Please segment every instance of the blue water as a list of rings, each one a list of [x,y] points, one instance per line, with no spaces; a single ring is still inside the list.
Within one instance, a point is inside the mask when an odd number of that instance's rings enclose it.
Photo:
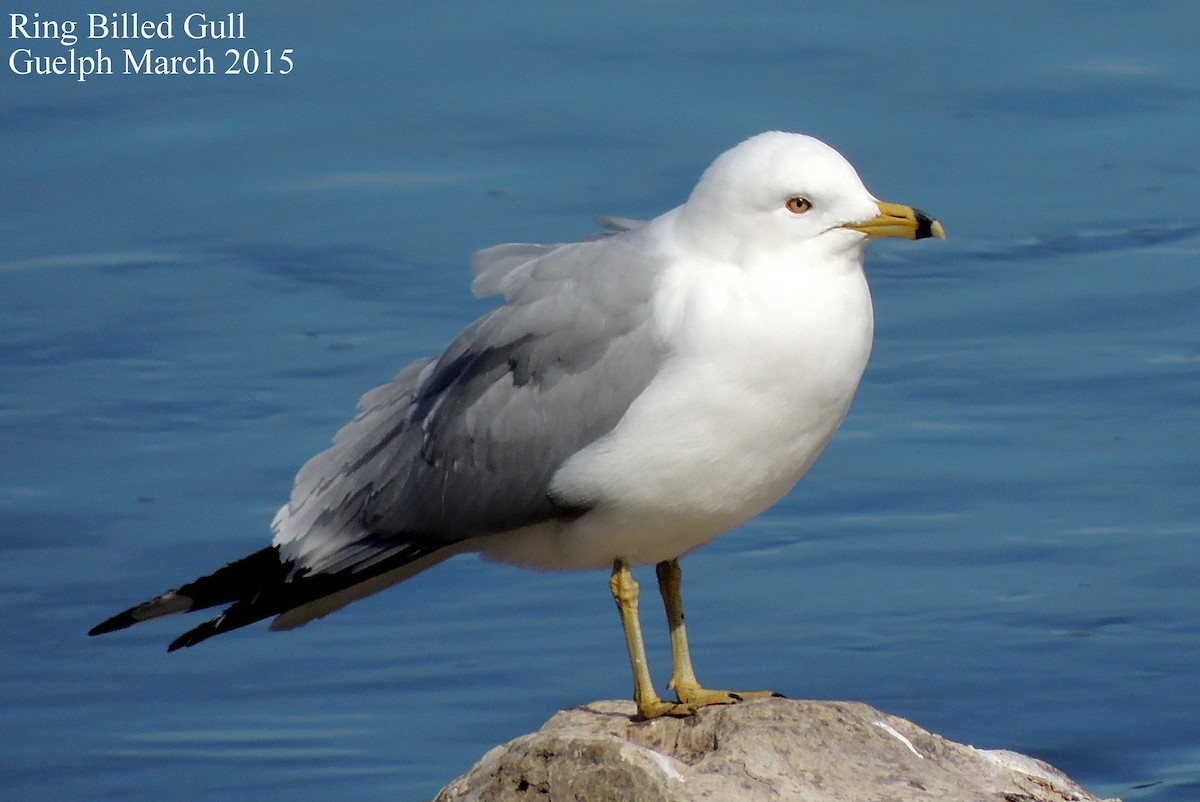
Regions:
[[[325,446],[360,394],[439,345],[487,306],[467,294],[469,253],[499,240],[565,241],[590,233],[595,215],[651,216],[680,202],[714,154],[768,127],[809,131],[844,151],[879,197],[919,205],[945,222],[947,242],[877,243],[868,263],[877,309],[877,348],[848,421],[809,476],[777,507],[683,562],[697,671],[712,686],[771,687],[795,697],[861,699],[961,742],[1026,751],[1055,763],[1098,793],[1156,802],[1200,799],[1200,220],[1195,201],[1200,172],[1200,16],[1192,3],[859,4],[845,10],[773,3],[451,4],[390,10],[379,5],[273,1],[214,11],[245,11],[246,47],[295,51],[289,76],[16,76],[0,68],[0,733],[0,791],[6,799],[427,799],[490,746],[536,727],[560,707],[630,693],[626,658],[604,574],[535,575],[462,557],[298,632],[270,635],[262,625],[168,656],[164,645],[186,625],[177,619],[94,640],[82,633],[105,616],[267,543],[269,522],[303,459]],[[654,667],[664,680],[669,654],[654,608],[645,612]],[[28,8],[47,18],[84,18],[91,5],[64,1]],[[194,52],[197,42],[155,43],[163,54]]]

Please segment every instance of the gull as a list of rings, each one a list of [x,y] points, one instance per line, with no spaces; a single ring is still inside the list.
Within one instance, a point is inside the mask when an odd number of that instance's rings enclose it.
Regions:
[[[614,220],[607,233],[569,244],[502,244],[483,250],[473,260],[475,295],[501,295],[503,303],[468,326],[436,357],[417,361],[362,398],[356,416],[337,433],[332,447],[310,459],[298,473],[290,498],[273,519],[273,544],[100,623],[89,634],[109,633],[149,619],[223,605],[224,611],[174,640],[171,651],[273,616],[271,630],[293,629],[462,553],[540,570],[606,569],[625,635],[639,717],[687,716],[703,705],[731,703],[771,693],[707,689],[695,677],[684,622],[679,559],[771,506],[793,487],[825,447],[846,414],[867,363],[873,336],[873,307],[863,267],[865,246],[873,237],[944,238],[943,226],[912,207],[878,201],[839,152],[807,135],[774,131],[751,137],[716,158],[683,204],[648,222]],[[630,566],[655,565],[672,645],[674,701],[658,696],[649,672],[638,613],[639,588]]]

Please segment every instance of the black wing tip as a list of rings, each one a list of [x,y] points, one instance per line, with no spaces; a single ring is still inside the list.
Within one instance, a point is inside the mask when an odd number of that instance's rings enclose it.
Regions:
[[[102,622],[89,630],[88,635],[95,636],[125,629],[144,621],[190,611],[196,607],[195,600],[189,596],[176,589],[134,606]]]
[[[223,625],[226,617],[222,614],[186,632],[177,638],[168,645],[167,652],[173,652],[183,648],[190,647],[221,633],[245,624],[231,626]],[[131,610],[117,615],[97,625],[87,632],[88,636],[97,636],[128,628],[147,619],[136,617]]]
[[[250,625],[283,612],[290,607],[286,595],[280,596],[277,588],[276,593],[263,592],[250,599],[236,602],[216,616],[185,632],[169,644],[167,651],[171,652],[196,645],[215,636]]]
[[[277,546],[268,546],[229,564],[216,571],[126,610],[102,622],[89,630],[88,635],[95,636],[121,630],[148,620],[237,601],[260,592],[262,588],[285,582],[291,563],[280,558]],[[196,638],[194,643],[206,638]]]
[[[87,634],[90,637],[101,635],[128,628],[139,622],[138,619],[134,618],[129,611],[125,611],[98,624],[89,630]]]
[[[443,544],[436,539],[418,539],[394,549],[376,562],[368,562],[359,567],[351,566],[326,574],[309,574],[306,570],[294,571],[294,562],[281,558],[278,547],[268,547],[232,563],[213,573],[123,612],[93,627],[88,634],[94,636],[127,628],[150,619],[232,603],[219,615],[185,632],[168,645],[168,653],[193,646],[213,637],[283,613],[369,580],[434,552]]]
[[[192,647],[222,631],[214,626],[219,618],[205,623],[186,632],[171,642],[166,649],[168,653],[174,652],[180,649]]]

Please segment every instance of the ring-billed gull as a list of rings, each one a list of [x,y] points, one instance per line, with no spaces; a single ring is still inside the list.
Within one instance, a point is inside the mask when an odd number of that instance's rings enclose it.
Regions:
[[[640,716],[685,715],[702,705],[737,701],[751,694],[703,689],[694,676],[684,627],[678,558],[769,507],[791,488],[820,454],[846,413],[868,359],[873,333],[872,303],[863,270],[865,244],[873,237],[944,237],[941,225],[911,207],[880,202],[867,191],[851,164],[825,143],[797,133],[767,132],[742,142],[713,161],[684,204],[644,224],[622,220],[606,235],[563,245],[505,244],[486,249],[473,259],[475,294],[503,296],[505,303],[468,326],[437,358],[418,361],[361,399],[359,413],[337,434],[333,446],[300,469],[290,499],[274,517],[272,545],[100,623],[90,634],[102,634],[161,616],[227,604],[225,611],[174,640],[171,650],[274,616],[271,629],[290,629],[405,579],[463,551],[542,570],[607,568],[626,637]],[[637,613],[638,589],[629,566],[654,563],[670,629],[676,702],[660,699],[651,682]]]

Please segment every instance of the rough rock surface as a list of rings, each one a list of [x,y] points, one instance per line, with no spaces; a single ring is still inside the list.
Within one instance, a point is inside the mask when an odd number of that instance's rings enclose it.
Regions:
[[[955,743],[861,703],[766,699],[728,706],[708,707],[690,718],[636,721],[632,701],[602,701],[558,712],[538,731],[491,749],[472,769],[442,790],[435,802],[533,802],[606,802],[613,799],[641,802],[686,802],[705,800],[836,802],[1100,802],[1052,766],[1014,752],[982,750]]]

